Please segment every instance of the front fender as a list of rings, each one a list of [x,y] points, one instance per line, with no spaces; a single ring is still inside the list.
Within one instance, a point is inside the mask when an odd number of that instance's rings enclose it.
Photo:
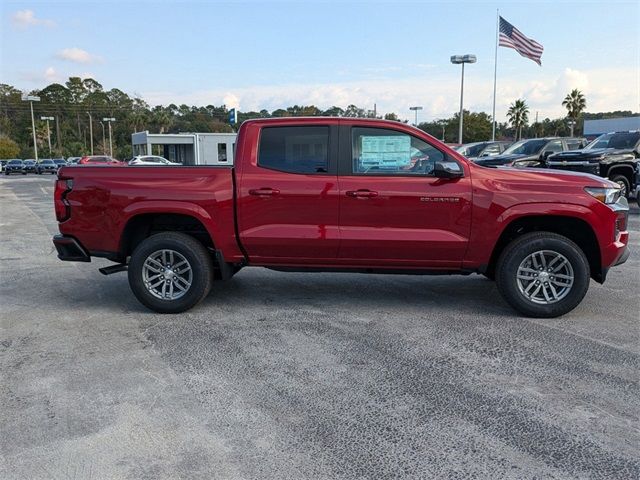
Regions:
[[[598,236],[598,228],[596,228],[601,222],[597,217],[597,213],[592,206],[588,206],[571,203],[544,202],[533,202],[529,203],[520,203],[504,208],[494,203],[490,208],[474,212],[470,245],[464,263],[465,268],[473,270],[478,268],[482,269],[489,265],[494,250],[501,236],[512,222],[527,217],[566,217],[579,219],[587,223],[597,236],[600,245],[604,245],[605,239]],[[595,203],[606,209],[607,207],[594,199]]]

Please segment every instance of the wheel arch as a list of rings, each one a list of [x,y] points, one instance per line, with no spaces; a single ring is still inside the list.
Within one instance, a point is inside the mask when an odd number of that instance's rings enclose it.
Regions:
[[[209,249],[215,249],[214,233],[211,228],[211,218],[208,214],[197,211],[200,207],[187,209],[179,208],[154,208],[140,208],[131,212],[123,226],[118,249],[121,258],[126,259],[141,241],[156,233],[170,231],[181,232],[192,236]]]
[[[495,274],[495,267],[500,256],[508,244],[523,234],[537,231],[542,232],[552,232],[567,237],[579,246],[587,258],[589,263],[592,278],[601,283],[603,274],[602,267],[600,249],[597,237],[593,229],[588,222],[578,217],[565,215],[532,215],[520,216],[511,220],[502,231],[492,251],[486,273],[491,279]]]

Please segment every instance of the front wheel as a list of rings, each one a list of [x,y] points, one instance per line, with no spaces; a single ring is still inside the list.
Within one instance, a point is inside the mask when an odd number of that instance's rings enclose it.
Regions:
[[[145,306],[159,313],[178,313],[190,309],[202,300],[210,291],[213,279],[213,269],[211,255],[200,242],[185,234],[174,232],[163,232],[149,237],[139,244],[132,254],[128,268],[128,277],[130,286],[137,299]]]
[[[498,261],[496,269],[496,281],[498,290],[506,301],[516,310],[526,316],[541,318],[551,318],[563,315],[571,311],[582,301],[589,287],[590,271],[588,260],[582,250],[571,240],[563,236],[548,232],[532,232],[519,237],[506,247]]]
[[[629,180],[623,175],[617,174],[619,175],[613,175],[608,179],[615,183],[616,183],[620,186],[621,190],[621,195],[628,198],[630,194],[631,189]]]

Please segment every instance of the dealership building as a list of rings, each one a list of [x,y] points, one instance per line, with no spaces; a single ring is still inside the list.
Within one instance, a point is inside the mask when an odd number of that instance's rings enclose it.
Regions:
[[[602,134],[613,132],[635,130],[640,130],[640,115],[638,116],[624,117],[593,120],[585,120],[583,132],[584,136],[590,139],[594,138]]]
[[[132,133],[132,148],[134,156],[159,154],[168,159],[169,161],[186,165],[229,165],[233,163],[237,133],[189,133],[167,134],[151,134],[147,131]]]

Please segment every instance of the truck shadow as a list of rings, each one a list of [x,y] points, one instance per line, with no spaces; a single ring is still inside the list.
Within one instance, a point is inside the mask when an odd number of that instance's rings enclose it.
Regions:
[[[450,311],[454,315],[483,313],[499,316],[518,316],[501,298],[494,283],[479,275],[463,276],[441,276],[389,275],[338,273],[284,273],[255,268],[249,268],[240,272],[231,281],[214,283],[212,291],[202,303],[201,308],[211,308],[222,307],[226,309],[241,308],[281,309],[294,310],[298,309],[363,311],[367,313],[392,311],[397,315],[436,312]]]

